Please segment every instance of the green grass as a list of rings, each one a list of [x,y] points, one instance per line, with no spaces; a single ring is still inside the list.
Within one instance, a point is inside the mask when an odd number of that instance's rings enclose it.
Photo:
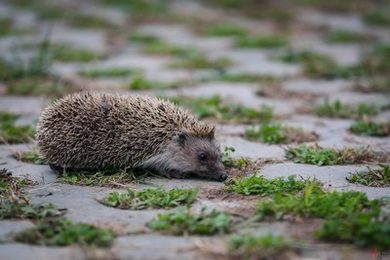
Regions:
[[[11,62],[0,61],[0,80],[4,83],[7,88],[7,94],[14,95],[40,95],[60,97],[67,93],[72,92],[78,89],[76,86],[72,86],[71,84],[63,82],[56,76],[50,74],[49,70],[52,61],[51,52],[51,46],[46,39],[42,43],[30,45],[26,47],[17,47],[20,48],[33,48],[33,56],[27,61],[23,60],[18,57],[18,50],[16,48],[14,60]]]
[[[225,58],[211,58],[206,55],[206,54],[196,51],[192,52],[190,52],[185,55],[181,55],[177,60],[173,62],[170,66],[174,68],[200,69],[213,69],[222,71],[223,70],[232,64],[232,63],[229,59]]]
[[[116,192],[112,192],[105,197],[101,202],[105,205],[109,206],[123,209],[127,209],[140,210],[150,208],[163,208],[165,209],[175,207],[182,205],[191,205],[195,201],[197,196],[198,190],[190,189],[172,189],[167,191],[160,188],[149,188],[141,191],[127,190],[127,192],[122,193]]]
[[[389,26],[390,24],[390,8],[387,7],[387,8],[378,9],[378,10],[371,12],[367,14],[363,17],[363,20],[366,24],[380,26]]]
[[[16,199],[1,201],[0,206],[0,219],[32,219],[36,220],[54,217],[61,216],[64,212],[52,204],[31,204],[27,199],[23,198],[18,198],[20,199]]]
[[[24,187],[27,185],[32,183],[31,181],[25,178],[20,178],[12,177],[12,172],[9,171],[5,168],[1,169],[0,170],[0,201],[2,201],[12,199],[17,195],[19,195]]]
[[[382,93],[390,93],[390,78],[370,78],[372,79],[358,81],[353,84],[353,90],[358,91],[364,93],[373,93],[377,92]]]
[[[349,78],[355,75],[357,69],[353,67],[346,67],[338,65],[335,60],[325,55],[317,53],[310,51],[301,51],[287,50],[280,54],[275,56],[274,59],[289,63],[299,63],[303,68],[304,74],[310,77],[317,78],[333,79],[334,78]]]
[[[86,49],[78,48],[72,46],[68,44],[51,44],[50,49],[51,59],[56,61],[67,62],[89,62],[94,61],[102,57],[101,56],[101,55],[95,52]]]
[[[301,194],[282,194],[278,193],[273,195],[271,199],[260,201],[257,210],[258,219],[270,218],[277,219],[292,218],[290,216],[312,218],[323,218],[325,220],[321,228],[315,232],[316,236],[322,240],[334,242],[343,242],[352,243],[360,247],[376,248],[380,250],[384,250],[390,248],[390,226],[387,219],[380,218],[381,212],[381,206],[386,207],[387,202],[376,200],[370,201],[364,193],[354,191],[348,192],[325,192],[318,183],[308,183]]]
[[[186,86],[193,84],[193,82],[185,80],[179,80],[170,82],[166,82],[150,80],[146,79],[142,73],[136,73],[129,83],[127,87],[128,89],[133,90],[140,90],[161,89],[167,89],[172,88],[170,89],[178,88]]]
[[[277,236],[270,234],[261,236],[241,235],[234,235],[229,238],[228,243],[229,255],[235,258],[240,259],[278,259],[278,256],[290,249],[291,249],[291,242],[286,240],[281,236]]]
[[[70,26],[79,28],[92,29],[96,29],[107,28],[111,29],[115,27],[116,26],[104,18],[99,16],[80,14],[74,14],[69,16],[65,18],[67,18],[67,22]]]
[[[249,33],[245,29],[239,26],[232,24],[218,24],[207,27],[204,33],[209,36],[220,36],[224,37],[225,36],[242,37],[247,35]]]
[[[118,187],[122,187],[130,183],[138,182],[143,182],[144,179],[147,173],[145,171],[129,170],[103,170],[101,171],[68,171],[59,175],[57,179],[59,182],[73,185],[86,186],[95,186]]]
[[[113,67],[111,68],[105,68],[97,69],[83,70],[78,72],[78,74],[84,77],[93,78],[107,78],[124,77],[132,75],[140,72],[137,70],[132,69],[117,67]]]
[[[321,228],[316,233],[317,237],[325,241],[333,242],[352,243],[359,247],[374,248],[381,250],[388,250],[390,247],[390,224],[381,222],[373,219],[369,214],[358,214],[346,219],[334,219],[326,220]]]
[[[126,0],[99,0],[100,3],[107,5],[113,6],[125,11],[130,14],[130,18],[137,21],[146,19],[146,21],[153,18],[155,20],[161,18],[166,18],[169,14],[168,4],[167,1],[161,0],[147,1],[149,0],[134,0],[130,1]]]
[[[210,213],[206,213],[206,209],[204,207],[200,214],[191,214],[190,209],[180,208],[176,210],[171,212],[163,213],[158,214],[156,218],[152,220],[146,225],[153,230],[174,235],[204,235],[225,234],[230,232],[231,219],[229,215],[225,213],[221,213],[214,209]]]
[[[247,195],[257,195],[264,196],[271,195],[277,193],[296,193],[302,190],[305,186],[308,181],[301,180],[297,180],[294,176],[290,176],[286,179],[281,177],[280,178],[268,179],[262,176],[253,175],[249,177],[239,177],[232,179],[226,183],[226,190],[240,194]]]
[[[201,69],[211,69],[222,70],[231,64],[231,61],[226,58],[210,58],[205,54],[193,47],[189,46],[182,46],[173,44],[162,40],[154,36],[146,34],[139,33],[135,33],[129,37],[129,41],[140,43],[142,44],[143,50],[146,54],[155,55],[161,55],[172,56],[176,59],[169,65],[174,68]]]
[[[10,143],[8,144],[25,143],[29,142],[33,139],[34,135],[34,131],[33,128],[29,125],[21,126],[17,126],[16,127],[15,122],[18,117],[19,116],[6,112],[0,112],[0,143]]]
[[[285,157],[289,160],[291,160],[297,163],[313,164],[321,166],[324,165],[332,165],[351,164],[368,162],[377,161],[381,159],[386,156],[379,153],[374,152],[367,148],[348,148],[338,149],[324,148],[317,146],[313,146],[302,145],[295,147],[288,147],[285,151]]]
[[[357,121],[352,124],[350,128],[350,131],[355,134],[359,135],[370,136],[381,137],[385,137],[390,135],[390,122],[378,123],[377,123],[370,121],[365,121],[361,120],[363,121]]]
[[[271,120],[273,116],[272,109],[268,107],[264,107],[260,109],[257,109],[246,107],[240,104],[229,103],[229,104],[223,102],[219,96],[207,97],[209,98],[201,97],[196,98],[182,97],[173,97],[169,99],[175,103],[175,104],[187,107],[191,109],[200,119],[207,118],[213,118],[221,121],[234,122],[248,123],[253,122],[262,122]]]
[[[77,245],[87,245],[103,247],[109,247],[113,239],[113,234],[111,230],[96,227],[88,224],[80,223],[74,223],[66,219],[58,219],[52,221],[40,222],[31,228],[16,234],[15,239],[16,241],[24,243],[48,246],[65,246],[74,244]]]
[[[143,50],[146,54],[157,55],[166,55],[178,57],[184,57],[192,54],[193,53],[197,53],[198,51],[192,47],[175,45],[164,41],[159,39],[157,40],[153,40],[144,43]]]
[[[8,84],[7,94],[13,95],[30,96],[42,96],[40,95],[55,97],[62,97],[64,94],[78,90],[75,86],[72,86],[68,84],[65,84],[56,79],[49,77],[28,77],[19,80],[15,80],[11,83]]]
[[[242,158],[237,159],[233,159],[231,156],[232,153],[235,152],[235,148],[231,147],[225,147],[222,156],[222,161],[223,165],[227,168],[242,169],[246,167],[249,163],[248,159]]]
[[[48,163],[44,156],[40,154],[38,150],[36,149],[32,149],[30,150],[21,152],[17,152],[13,153],[13,156],[18,160],[24,162],[36,164],[41,165],[48,164]]]
[[[354,191],[341,193],[336,191],[327,193],[322,188],[321,184],[314,182],[304,184],[302,188],[303,192],[297,195],[282,193],[278,192],[274,194],[270,200],[261,200],[258,205],[257,212],[261,218],[268,216],[275,218],[280,219],[288,215],[323,218],[345,218],[362,211],[368,207],[373,206],[377,207],[378,205],[369,201],[364,193]]]
[[[277,81],[278,79],[271,75],[261,75],[253,74],[239,73],[235,74],[227,73],[220,73],[217,75],[208,80],[218,81],[233,82],[264,82],[268,83]]]
[[[6,18],[2,17],[1,19],[0,17],[0,37],[8,35],[12,33],[13,29],[13,23],[12,19],[8,18]]]
[[[258,127],[252,127],[245,130],[244,137],[249,140],[254,141],[258,141],[269,144],[294,143],[311,142],[317,140],[318,136],[312,132],[304,132],[301,128],[285,127],[278,123],[267,122],[262,124]]]
[[[153,42],[154,43],[159,41],[161,40],[157,37],[153,35],[139,32],[134,32],[128,37],[128,41],[136,43],[145,44],[149,44]]]
[[[285,142],[286,138],[287,137],[283,135],[282,131],[282,127],[280,124],[276,123],[265,123],[256,129],[257,128],[249,128],[245,130],[245,137],[250,140],[254,140],[259,141],[270,144],[276,144]]]
[[[365,186],[374,187],[390,187],[390,165],[386,164],[379,164],[379,168],[377,169],[368,169],[367,171],[359,172],[351,175],[346,179],[351,183],[360,184]]]
[[[283,36],[271,35],[264,35],[260,36],[244,36],[236,38],[236,43],[237,47],[250,48],[280,48],[285,46],[289,43],[288,42],[287,38]]]
[[[335,30],[337,31],[332,31],[328,33],[325,37],[325,41],[329,43],[362,43],[366,42],[370,40],[370,37],[367,35],[351,31],[339,30]]]
[[[355,71],[357,75],[364,76],[382,76],[387,77],[390,72],[390,44],[379,44],[374,46],[371,51],[367,53],[360,64],[356,65]]]
[[[314,109],[315,114],[321,117],[338,118],[361,118],[367,116],[375,115],[379,112],[379,108],[373,105],[361,103],[356,106],[349,105],[342,103],[339,99],[332,102],[328,100],[324,100],[323,104],[316,106]]]

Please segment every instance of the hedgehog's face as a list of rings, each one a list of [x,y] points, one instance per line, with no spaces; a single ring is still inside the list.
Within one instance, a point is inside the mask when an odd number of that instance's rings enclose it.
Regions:
[[[216,142],[213,135],[206,137],[200,137],[184,133],[180,133],[177,138],[176,141],[178,145],[176,152],[173,156],[172,160],[175,161],[176,169],[184,175],[189,175],[220,181],[225,181],[227,178],[224,167],[222,163],[222,155],[219,146]]]

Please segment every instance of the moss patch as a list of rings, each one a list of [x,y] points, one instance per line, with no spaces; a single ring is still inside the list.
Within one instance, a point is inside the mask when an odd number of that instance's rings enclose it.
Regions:
[[[359,172],[358,172],[347,177],[347,180],[352,183],[359,184],[366,186],[373,187],[390,187],[390,165],[386,164],[379,164],[379,168],[377,169],[368,169],[367,171]]]
[[[368,148],[347,148],[339,149],[323,148],[319,146],[313,146],[301,145],[297,147],[288,147],[285,151],[285,157],[297,163],[313,164],[318,165],[330,165],[351,164],[372,162],[381,161],[387,155],[382,153],[373,151]]]
[[[23,143],[30,142],[33,138],[34,134],[34,130],[33,129],[30,125],[22,126],[17,126],[16,127],[15,122],[19,115],[15,115],[7,112],[0,112],[0,143],[8,143],[12,144],[19,143]]]
[[[208,98],[198,97],[200,98],[177,97],[170,98],[175,104],[184,106],[190,108],[200,119],[207,118],[212,118],[223,121],[247,123],[252,122],[260,122],[269,121],[273,116],[272,108],[264,107],[260,109],[249,108],[239,104],[232,104],[234,103],[225,104],[219,96],[214,96]]]
[[[166,191],[160,188],[150,188],[140,191],[128,190],[124,193],[112,192],[105,197],[101,202],[105,205],[119,208],[123,209],[127,209],[140,210],[150,208],[165,208],[165,209],[179,206],[180,205],[185,205],[189,206],[195,201],[197,196],[198,190],[188,189],[173,189]]]
[[[175,235],[190,235],[194,234],[201,235],[205,235],[224,234],[229,232],[231,228],[231,219],[229,215],[225,213],[221,213],[214,209],[210,213],[206,213],[206,209],[204,207],[200,214],[195,214],[191,213],[189,209],[180,208],[180,209],[171,212],[158,214],[156,218],[147,223],[148,227],[154,230]]]

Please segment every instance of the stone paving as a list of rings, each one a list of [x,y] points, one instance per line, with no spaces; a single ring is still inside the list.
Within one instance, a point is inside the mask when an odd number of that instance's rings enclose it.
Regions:
[[[60,19],[47,21],[39,18],[33,8],[14,5],[10,2],[0,2],[0,16],[12,18],[14,26],[25,33],[0,37],[0,55],[7,60],[12,59],[12,49],[18,45],[40,43],[49,30],[51,43],[66,43],[101,54],[102,58],[89,62],[54,62],[49,69],[51,73],[84,89],[99,91],[165,96],[209,97],[219,95],[226,103],[238,103],[252,108],[271,107],[280,122],[285,125],[299,127],[307,131],[314,131],[318,136],[318,145],[330,148],[357,147],[368,147],[375,151],[390,153],[390,137],[366,137],[355,135],[348,130],[354,119],[327,118],[308,113],[307,109],[323,102],[325,98],[353,105],[364,103],[387,107],[375,116],[374,120],[389,122],[390,92],[362,93],[353,89],[355,79],[329,79],[308,77],[299,63],[286,63],[272,58],[280,49],[243,48],[236,46],[232,37],[207,36],[197,32],[196,24],[189,22],[196,18],[204,23],[234,23],[260,35],[273,33],[276,27],[272,21],[248,18],[238,13],[228,13],[221,9],[201,4],[197,1],[173,1],[168,7],[176,17],[169,20],[147,19],[134,22],[127,11],[89,1],[59,1],[59,5],[71,12],[76,7],[80,12],[100,17],[110,22],[115,28],[76,28]],[[91,258],[114,259],[178,259],[215,258],[205,253],[205,248],[220,245],[226,236],[170,236],[151,231],[145,224],[163,210],[125,210],[106,207],[96,201],[117,188],[80,186],[58,183],[56,174],[46,165],[36,165],[18,161],[11,155],[16,151],[25,151],[33,147],[33,143],[27,144],[0,144],[0,165],[18,176],[33,180],[36,184],[28,187],[26,193],[33,203],[49,202],[67,210],[65,216],[71,220],[111,228],[117,235],[111,247],[101,252],[97,249],[85,249],[77,246],[59,247],[36,246],[14,242],[11,234],[32,226],[30,220],[0,220],[0,259],[82,259]],[[218,122],[208,119],[217,125],[216,135],[222,147],[235,147],[234,157],[265,161],[252,172],[243,172],[247,175],[254,173],[270,178],[293,175],[319,179],[328,189],[341,191],[354,190],[364,192],[371,199],[390,196],[390,187],[370,187],[349,183],[345,178],[351,174],[378,165],[370,164],[323,166],[295,163],[284,158],[286,145],[268,144],[246,140],[243,136],[248,124]],[[372,27],[361,22],[359,16],[346,14],[330,14],[318,9],[305,7],[297,10],[290,30],[288,47],[299,50],[311,50],[334,58],[338,64],[353,65],[359,63],[369,44],[329,44],[322,38],[325,30],[342,29],[371,35],[377,43],[389,44],[390,34],[389,27]],[[133,33],[152,35],[169,43],[181,46],[191,46],[201,51],[209,58],[227,58],[231,63],[223,73],[230,74],[247,74],[271,77],[272,81],[234,82],[214,80],[219,70],[175,68],[169,65],[175,60],[173,56],[146,54],[141,43],[136,43],[126,40]],[[230,212],[244,212],[254,207],[253,200],[209,196],[208,190],[222,190],[225,184],[202,180],[170,180],[158,177],[150,177],[145,184],[127,184],[131,188],[155,187],[172,188],[200,188],[200,194],[192,209],[197,212],[204,206]],[[17,125],[35,124],[42,109],[51,102],[51,96],[24,96],[7,94],[7,85],[0,82],[0,110],[19,114]],[[113,78],[86,78],[77,73],[82,70],[113,67],[143,70],[144,77],[148,80],[170,83],[178,81],[188,82],[188,86],[170,89],[132,90],[126,87],[132,76]],[[347,245],[314,241],[309,239],[298,258],[313,259],[368,259],[370,252]],[[285,222],[265,222],[249,232],[260,234],[270,232],[294,238],[294,234],[304,223],[293,227]],[[260,96],[256,94],[259,89],[276,87],[274,96]],[[28,57],[31,50],[18,47],[20,57]],[[287,92],[286,96],[275,92]]]

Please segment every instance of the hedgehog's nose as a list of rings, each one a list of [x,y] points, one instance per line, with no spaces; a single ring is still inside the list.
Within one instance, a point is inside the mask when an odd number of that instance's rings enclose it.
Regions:
[[[225,181],[227,179],[227,175],[226,174],[222,174],[219,178],[218,180],[221,182]]]

